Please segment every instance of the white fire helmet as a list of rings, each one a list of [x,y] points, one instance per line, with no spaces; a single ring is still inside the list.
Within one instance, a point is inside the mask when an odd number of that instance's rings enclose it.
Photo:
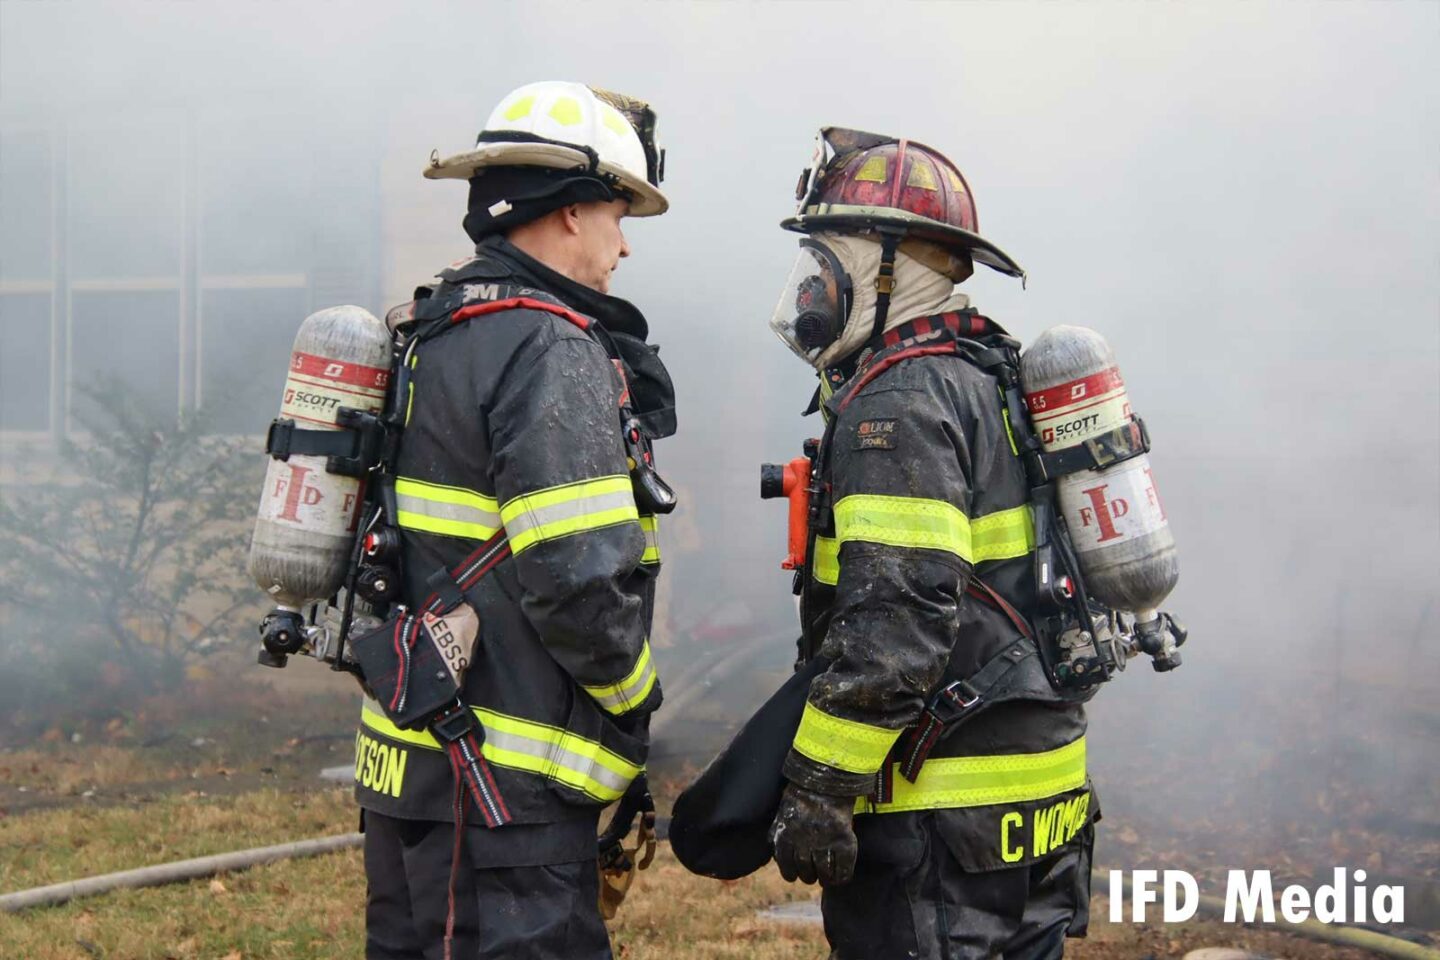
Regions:
[[[440,160],[436,151],[423,175],[431,179],[469,179],[482,167],[531,166],[592,172],[630,197],[630,216],[654,216],[666,212],[669,202],[657,187],[663,178],[664,153],[654,143],[655,114],[645,102],[572,82],[545,81],[525,85],[509,93],[489,116],[473,150]]]

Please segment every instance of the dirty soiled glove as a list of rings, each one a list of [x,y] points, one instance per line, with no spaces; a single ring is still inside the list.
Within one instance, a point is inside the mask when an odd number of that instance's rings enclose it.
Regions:
[[[770,838],[777,864],[785,880],[833,886],[847,883],[852,878],[857,855],[857,843],[852,824],[855,801],[853,797],[840,797],[821,794],[790,784],[785,789],[778,813],[771,827]]]

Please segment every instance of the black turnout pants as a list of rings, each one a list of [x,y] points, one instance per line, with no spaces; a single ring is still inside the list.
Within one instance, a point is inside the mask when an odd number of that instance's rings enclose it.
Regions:
[[[898,957],[925,960],[1049,960],[1062,957],[1065,936],[1083,936],[1088,922],[1089,876],[1093,828],[1087,825],[1066,848],[1028,865],[981,872],[963,871],[953,854],[935,812],[865,815],[855,820],[860,853],[852,882],[824,890],[822,900],[825,930],[832,949],[831,960],[893,960]]]
[[[595,858],[542,865],[476,867],[467,843],[462,843],[455,883],[454,960],[612,960],[608,933],[598,911],[598,878]],[[364,853],[367,887],[365,960],[442,960],[455,832],[452,823],[402,820],[366,811]],[[511,860],[526,860],[522,850]]]

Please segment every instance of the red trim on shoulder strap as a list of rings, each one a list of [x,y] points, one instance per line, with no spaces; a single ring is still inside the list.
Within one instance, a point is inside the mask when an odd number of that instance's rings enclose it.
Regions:
[[[838,411],[842,412],[860,391],[881,373],[897,363],[907,359],[922,356],[952,354],[956,353],[954,342],[918,347],[913,347],[896,352],[867,369],[838,405]]]
[[[966,593],[988,603],[1003,612],[1022,635],[1033,640],[1034,636],[1033,630],[1023,616],[997,592],[977,576],[972,576],[971,581],[967,584]]]
[[[460,308],[452,314],[451,323],[457,323],[480,316],[512,309],[530,309],[543,311],[562,317],[583,330],[588,330],[591,322],[587,317],[559,305],[527,297],[512,298],[476,304]]]

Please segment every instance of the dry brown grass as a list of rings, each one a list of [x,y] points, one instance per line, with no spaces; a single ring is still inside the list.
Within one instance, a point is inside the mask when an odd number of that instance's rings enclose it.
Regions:
[[[0,956],[40,960],[123,960],[360,957],[363,951],[364,878],[359,850],[315,858],[277,863],[207,881],[109,895],[17,915],[0,915]],[[136,807],[76,808],[0,819],[0,891],[11,891],[99,873],[348,830],[356,820],[348,789],[302,794],[267,790],[227,797],[171,796]],[[824,956],[823,934],[814,926],[757,922],[754,911],[776,902],[813,896],[813,890],[785,885],[773,871],[731,885],[688,875],[663,845],[654,867],[641,875],[614,931],[616,955],[627,960],[754,958],[769,960]]]
[[[737,960],[742,957],[769,960],[793,960],[824,957],[828,953],[821,928],[812,924],[781,924],[756,918],[757,911],[776,903],[818,898],[818,889],[785,883],[773,866],[739,882],[721,882],[698,877],[683,869],[666,845],[662,844],[652,867],[640,875],[612,930],[616,956],[630,960],[660,960],[667,957],[688,960]]]
[[[147,754],[130,748],[106,745],[77,747],[66,744],[42,748],[26,749],[0,753],[0,784],[33,793],[73,796],[91,789],[127,785],[148,781],[179,778],[184,772],[181,766],[157,754]]]
[[[255,846],[262,846],[354,829],[357,819],[348,789],[309,793],[287,793],[268,789],[229,797],[207,797],[192,793],[172,795],[138,805],[100,807],[82,806],[5,818],[0,824],[0,890],[11,891],[87,876]]]

